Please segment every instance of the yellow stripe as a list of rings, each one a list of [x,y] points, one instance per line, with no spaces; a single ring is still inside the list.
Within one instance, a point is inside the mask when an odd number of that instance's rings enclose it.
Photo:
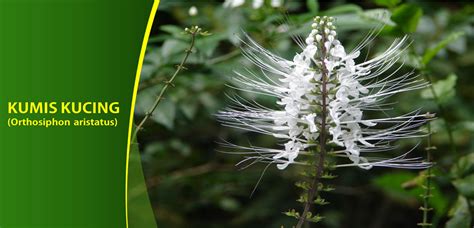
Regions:
[[[125,205],[126,227],[129,228],[128,214],[129,216],[128,209],[128,193],[129,161],[130,155],[131,139],[133,124],[133,119],[136,100],[139,82],[141,72],[144,58],[149,37],[152,26],[154,19],[160,0],[154,0],[151,12],[148,20],[146,30],[144,36],[140,54],[136,74],[133,93],[132,100],[130,115],[127,147],[126,162],[125,187]]]

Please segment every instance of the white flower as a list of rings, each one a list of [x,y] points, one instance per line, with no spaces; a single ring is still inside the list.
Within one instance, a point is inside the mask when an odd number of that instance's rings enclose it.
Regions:
[[[364,62],[355,63],[361,51],[372,39],[375,31],[370,33],[360,45],[348,53],[336,36],[335,26],[331,17],[316,17],[310,33],[303,44],[301,39],[294,39],[303,50],[294,56],[292,60],[286,60],[266,50],[246,35],[246,39],[242,41],[246,46],[243,50],[243,54],[260,69],[259,74],[248,69],[244,73],[236,72],[235,81],[240,90],[277,98],[275,109],[238,97],[230,98],[236,105],[218,113],[223,125],[273,136],[283,142],[277,148],[245,147],[229,144],[228,146],[248,155],[242,162],[257,162],[276,163],[279,169],[284,169],[290,164],[305,164],[298,160],[300,154],[306,154],[318,145],[319,136],[323,133],[328,134],[329,140],[337,146],[332,154],[350,159],[351,163],[345,164],[337,164],[335,167],[358,166],[367,170],[374,166],[406,168],[424,168],[430,165],[419,158],[405,158],[408,153],[392,158],[383,158],[375,153],[389,151],[395,148],[391,143],[398,139],[422,137],[426,135],[417,128],[427,121],[426,115],[420,114],[416,111],[401,116],[371,119],[364,118],[366,112],[384,111],[391,103],[384,103],[388,97],[403,92],[423,88],[428,84],[412,73],[399,75],[400,67],[390,73],[382,75],[392,69],[407,45],[407,37],[396,39],[387,50],[375,57]]]
[[[254,9],[258,9],[259,8],[264,4],[264,0],[253,0],[252,6]]]
[[[271,6],[276,8],[281,6],[282,5],[282,1],[284,0],[271,0]]]
[[[194,6],[190,7],[190,8],[188,12],[189,15],[192,16],[196,16],[198,13],[198,9]]]

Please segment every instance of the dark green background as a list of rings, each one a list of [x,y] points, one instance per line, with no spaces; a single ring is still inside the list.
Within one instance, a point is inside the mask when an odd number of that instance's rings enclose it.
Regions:
[[[106,0],[42,1],[13,0],[0,2],[0,227],[125,227],[125,171],[127,140],[132,93],[140,50],[153,1],[118,1]],[[7,128],[7,118],[15,116],[7,113],[8,101],[120,101],[120,115],[79,115],[71,116],[31,114],[30,118],[54,117],[71,119],[84,117],[99,118],[118,118],[118,128],[102,127],[53,127],[49,128],[33,127]]]

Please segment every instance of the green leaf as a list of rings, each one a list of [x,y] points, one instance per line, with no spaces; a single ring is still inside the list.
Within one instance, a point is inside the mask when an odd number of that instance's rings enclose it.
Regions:
[[[194,101],[195,102],[186,102],[180,105],[180,109],[185,116],[189,119],[193,119],[196,114],[198,110],[198,103]]]
[[[307,0],[306,3],[307,6],[309,10],[313,13],[317,13],[319,10],[319,4],[317,0]]]
[[[451,171],[450,171],[452,176],[456,178],[462,178],[470,174],[474,174],[474,153],[469,154],[462,157],[457,161],[455,165],[452,166]]]
[[[298,211],[297,213],[295,209],[292,209],[286,212],[284,212],[284,214],[290,217],[299,218],[299,214]]]
[[[405,183],[416,178],[417,177],[414,173],[406,171],[398,171],[384,174],[378,177],[373,180],[373,185],[374,185],[383,191],[383,192],[396,201],[405,204],[412,204],[421,200],[420,195],[424,192],[423,188],[419,187],[409,189],[405,189],[401,186]],[[437,214],[442,214],[447,206],[448,203],[446,198],[441,193],[437,184],[432,182],[432,186],[433,188],[432,193],[433,197],[430,200],[430,205],[435,209]]]
[[[459,193],[469,198],[474,198],[474,174],[471,174],[461,179],[457,179],[451,182],[455,186]]]
[[[173,101],[169,100],[171,99],[165,99],[161,101],[157,108],[151,117],[151,119],[152,119],[158,123],[161,124],[171,130],[174,126],[174,122],[176,111],[176,107]]]
[[[471,223],[472,218],[470,213],[469,211],[469,207],[468,202],[466,198],[462,196],[458,196],[458,198],[454,206],[450,209],[449,214],[451,218],[446,224],[446,228],[469,228]]]
[[[160,25],[160,30],[164,31],[172,35],[177,37],[182,36],[182,32],[185,30],[183,28],[173,25],[162,25],[161,27]]]
[[[414,5],[408,4],[404,4],[395,9],[392,15],[392,20],[398,24],[402,29],[402,31],[408,33],[415,32],[418,25],[419,20],[423,14],[423,12],[421,8]]]
[[[416,178],[416,175],[410,172],[402,171],[398,171],[400,172],[389,173],[379,176],[373,180],[373,184],[379,188],[385,193],[392,198],[400,202],[409,203],[417,200],[418,195],[422,193],[421,189],[415,188],[410,190],[406,190],[402,188],[403,183]]]
[[[178,53],[182,53],[184,56],[184,51],[188,46],[189,45],[185,42],[179,40],[173,39],[169,39],[164,42],[161,48],[161,52],[163,57],[170,57],[170,56]]]
[[[156,97],[155,91],[152,91],[149,89],[141,91],[137,94],[136,104],[136,108],[135,112],[136,114],[145,115],[145,114],[153,104],[154,100],[153,98]]]
[[[390,15],[386,9],[372,9],[370,10],[365,10],[364,12],[360,13],[359,14],[360,17],[367,20],[371,21],[375,21],[384,25],[395,26],[396,24],[397,23],[393,22],[389,16]]]
[[[417,28],[419,20],[423,14],[423,12],[421,8],[415,5],[411,4],[402,4],[393,10],[391,18],[397,25],[388,27],[386,29],[388,32],[395,35],[415,32]]]
[[[414,176],[416,177],[412,179],[403,183],[402,186],[405,189],[410,189],[416,187],[418,187],[424,184],[427,178],[427,170],[422,170],[424,171],[419,172],[417,176]]]
[[[165,95],[164,99],[160,103],[154,112],[151,116],[150,119],[170,129],[174,126],[174,121],[176,113],[176,104],[172,101],[170,97]],[[141,115],[145,115],[150,109],[154,103],[157,97],[156,91],[160,91],[158,90],[150,89],[146,89],[137,94],[136,113]]]
[[[305,190],[311,189],[310,188],[310,184],[308,182],[304,181],[298,181],[300,182],[296,182],[295,185],[296,186]]]
[[[146,79],[148,79],[153,76],[153,73],[155,73],[156,67],[154,65],[150,64],[143,63],[142,70],[140,76],[140,81],[142,81]]]
[[[204,92],[198,96],[199,101],[209,110],[213,111],[216,110],[217,106],[217,102],[216,98],[209,93],[208,92]]]
[[[131,140],[128,169],[128,184],[127,186],[128,190],[127,199],[129,207],[129,223],[131,227],[156,227],[156,223],[154,217],[153,211],[150,203],[145,182],[144,175],[142,170],[141,159],[138,146],[137,139],[133,138]],[[132,133],[136,128],[134,125]]]
[[[236,199],[228,197],[224,197],[219,201],[219,205],[223,210],[228,211],[235,211],[239,209],[240,208],[240,204]]]
[[[412,53],[408,53],[404,56],[403,61],[407,66],[408,66],[412,68],[421,69],[423,65],[422,62],[422,58],[418,54]]]
[[[215,50],[218,46],[220,41],[225,39],[227,38],[225,34],[217,34],[212,36],[200,37],[200,38],[196,40],[196,48],[198,51],[203,53],[206,57],[208,57],[212,56]]]
[[[157,48],[153,48],[149,47],[151,48],[147,48],[147,52],[145,56],[144,63],[148,63],[156,67],[160,66],[162,62],[161,49]]]
[[[384,18],[377,18],[375,10],[368,10],[366,11],[362,11],[354,13],[344,14],[335,16],[337,21],[338,31],[357,30],[368,30],[372,29],[377,26],[381,23],[386,24],[387,21],[383,22],[379,20]],[[394,24],[393,22],[390,24]]]
[[[334,7],[324,12],[323,14],[328,16],[344,14],[351,13],[356,13],[361,12],[363,11],[361,7],[357,5],[353,4],[345,4],[343,5]]]
[[[472,132],[474,132],[474,121],[462,121],[457,124],[457,128]]]
[[[390,8],[397,6],[401,1],[402,0],[374,0],[374,2],[376,5],[383,6]]]
[[[448,36],[446,37],[433,47],[427,50],[424,54],[422,60],[423,64],[427,64],[431,61],[433,57],[437,55],[438,52],[444,48],[449,44],[453,42],[461,37],[466,33],[463,32],[453,32]]]
[[[434,83],[432,86],[437,96],[440,103],[445,103],[455,96],[455,89],[457,78],[458,77],[454,74],[450,74],[446,79],[440,80]],[[433,92],[432,94],[431,88],[427,88],[421,91],[421,98],[432,99],[434,98]]]

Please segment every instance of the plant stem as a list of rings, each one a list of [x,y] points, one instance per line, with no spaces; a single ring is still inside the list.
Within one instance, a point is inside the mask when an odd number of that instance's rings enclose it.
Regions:
[[[316,158],[318,163],[315,167],[316,174],[312,181],[310,188],[308,192],[307,201],[305,202],[303,212],[299,218],[296,228],[301,228],[307,219],[307,215],[311,208],[314,199],[318,193],[318,188],[324,167],[324,163],[326,152],[326,126],[327,104],[327,92],[328,71],[326,66],[324,62],[326,55],[327,50],[325,49],[324,45],[320,45],[322,46],[321,52],[322,52],[321,60],[322,58],[322,76],[321,91],[322,101],[321,128],[319,138],[319,146],[320,148],[319,153],[316,153]],[[322,43],[324,44],[326,38],[323,35]]]
[[[185,68],[184,65],[186,62],[189,56],[192,52],[192,48],[194,47],[195,42],[195,38],[198,32],[199,31],[195,31],[195,32],[190,33],[191,37],[191,42],[189,48],[185,50],[186,54],[185,55],[178,66],[176,70],[172,76],[168,81],[166,81],[164,86],[155,100],[153,104],[147,112],[146,112],[144,117],[137,126],[133,134],[132,135],[132,139],[135,139],[139,131],[143,129],[143,126],[147,120],[151,117],[159,104],[163,98],[164,93],[165,93],[168,88],[172,83],[181,70]]]
[[[426,172],[427,172],[426,177],[426,185],[424,186],[425,190],[424,194],[422,195],[423,199],[423,207],[419,209],[423,211],[423,216],[422,223],[417,224],[422,227],[428,227],[433,225],[428,221],[428,211],[432,210],[432,208],[429,208],[429,199],[431,196],[431,178],[432,176],[431,171],[431,167],[429,167]],[[426,150],[427,154],[427,162],[431,162],[431,153],[430,151],[434,149],[431,145],[431,125],[429,121],[427,124],[428,129],[427,146],[425,150]]]
[[[440,102],[439,97],[434,88],[432,82],[431,76],[427,73],[425,68],[424,67],[421,69],[423,77],[428,81],[430,85],[429,86],[431,92],[433,96],[433,98],[438,108],[440,115],[444,118],[445,122],[444,126],[446,131],[448,134],[451,150],[455,155],[457,151],[453,135],[453,131],[450,124],[449,124],[447,119],[445,110],[443,106]]]

